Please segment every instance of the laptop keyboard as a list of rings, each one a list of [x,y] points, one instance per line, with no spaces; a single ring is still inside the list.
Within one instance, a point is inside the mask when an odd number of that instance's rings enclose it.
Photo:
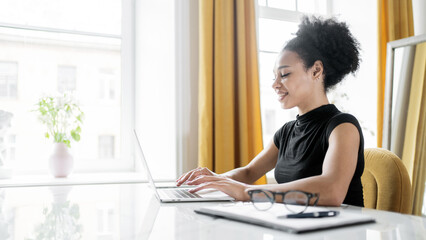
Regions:
[[[187,189],[172,189],[168,190],[163,190],[166,194],[168,197],[173,198],[201,198],[198,194],[194,193],[189,193]]]

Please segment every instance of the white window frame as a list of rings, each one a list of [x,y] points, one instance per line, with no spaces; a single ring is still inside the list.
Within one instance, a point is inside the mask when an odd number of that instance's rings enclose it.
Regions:
[[[257,43],[259,44],[259,18],[264,18],[274,20],[290,22],[296,23],[300,21],[300,19],[304,14],[303,12],[287,10],[285,9],[280,9],[258,5],[258,0],[252,0],[255,2],[256,10],[256,25]],[[330,16],[331,12],[331,0],[326,0],[327,8],[325,16]],[[299,0],[295,0],[296,2],[296,7],[297,5],[297,1],[301,1]],[[258,47],[259,50],[259,45]]]

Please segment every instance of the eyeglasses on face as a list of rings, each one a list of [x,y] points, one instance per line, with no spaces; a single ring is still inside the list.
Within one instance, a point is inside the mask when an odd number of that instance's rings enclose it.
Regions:
[[[248,192],[251,201],[256,209],[261,211],[265,211],[271,208],[272,206],[277,200],[283,203],[287,209],[291,212],[296,214],[303,213],[308,207],[312,199],[313,201],[313,206],[317,206],[316,205],[319,199],[319,194],[313,193],[304,192],[304,191],[293,190],[285,192],[275,192],[267,190],[258,189],[254,190],[249,190]],[[281,199],[278,198],[281,197]]]

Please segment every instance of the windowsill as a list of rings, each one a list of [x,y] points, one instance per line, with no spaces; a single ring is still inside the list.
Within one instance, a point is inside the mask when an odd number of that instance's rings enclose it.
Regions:
[[[46,174],[40,175],[26,175],[14,176],[8,179],[0,179],[0,188],[11,187],[22,187],[45,186],[77,185],[104,184],[136,183],[141,183],[146,181],[140,173],[136,172],[119,172],[115,173],[108,172],[104,173],[74,173],[66,178],[56,178],[50,175]]]

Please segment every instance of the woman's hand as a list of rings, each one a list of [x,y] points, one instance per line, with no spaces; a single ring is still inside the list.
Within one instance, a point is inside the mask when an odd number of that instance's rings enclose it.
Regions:
[[[246,189],[253,187],[251,186],[234,180],[230,178],[218,175],[219,176],[209,176],[203,175],[205,176],[200,176],[189,182],[186,183],[189,185],[200,185],[194,189],[188,190],[192,193],[205,189],[212,188],[223,192],[234,198],[239,201],[249,201],[250,199]]]
[[[176,181],[176,185],[179,186],[180,186],[185,183],[189,184],[189,185],[195,185],[193,184],[188,183],[194,180],[196,178],[200,176],[219,176],[219,175],[211,171],[207,168],[198,167],[198,168],[192,170],[184,174],[178,179]]]

